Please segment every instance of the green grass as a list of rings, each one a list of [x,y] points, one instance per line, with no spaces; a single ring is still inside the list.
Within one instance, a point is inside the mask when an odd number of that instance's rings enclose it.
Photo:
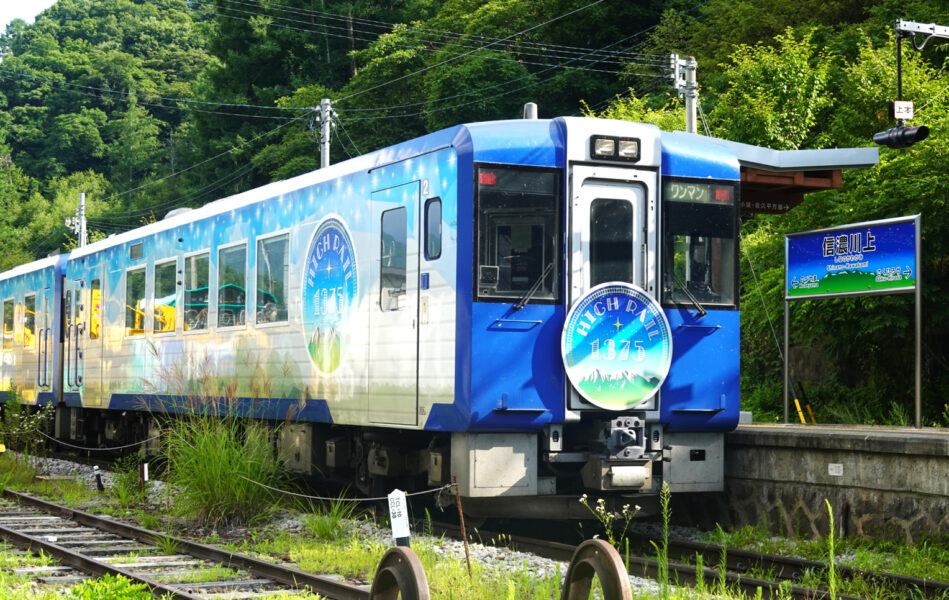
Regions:
[[[279,460],[274,456],[268,430],[257,423],[234,418],[187,417],[173,422],[168,429],[163,451],[168,466],[167,482],[178,490],[173,499],[173,509],[177,514],[191,518],[204,525],[215,526],[253,522],[266,517],[275,510],[280,499],[275,493],[262,485],[286,489],[288,476]]]

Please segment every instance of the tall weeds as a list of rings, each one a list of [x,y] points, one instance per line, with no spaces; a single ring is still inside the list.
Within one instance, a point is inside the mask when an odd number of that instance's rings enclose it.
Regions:
[[[211,526],[228,525],[251,522],[269,515],[275,509],[276,493],[264,486],[280,488],[286,485],[288,476],[280,461],[274,455],[267,428],[258,423],[233,417],[186,416],[172,422],[165,437],[163,451],[168,467],[168,482],[177,489],[174,499],[174,508],[180,515],[192,518],[202,524]]]

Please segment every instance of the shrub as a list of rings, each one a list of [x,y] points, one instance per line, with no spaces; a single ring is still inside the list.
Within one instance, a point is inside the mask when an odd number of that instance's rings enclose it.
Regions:
[[[287,484],[288,476],[282,464],[273,453],[267,429],[259,423],[228,417],[187,416],[171,423],[163,447],[164,456],[168,467],[168,483],[177,489],[173,504],[179,514],[196,519],[201,524],[212,526],[246,523],[271,513],[275,509],[276,493],[264,486],[279,488]]]

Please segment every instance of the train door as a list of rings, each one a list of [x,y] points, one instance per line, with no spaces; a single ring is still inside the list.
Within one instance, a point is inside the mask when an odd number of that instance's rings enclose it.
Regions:
[[[371,261],[373,287],[371,291],[369,345],[369,422],[416,426],[418,421],[418,298],[419,246],[418,234],[420,185],[418,181],[374,192],[371,201],[373,255]]]
[[[0,384],[0,389],[12,392],[15,382],[13,375],[16,366],[14,325],[15,327],[15,300],[12,295],[10,297],[2,299],[2,325],[3,329],[2,338],[2,347],[0,347],[2,354],[2,382]],[[10,289],[12,292],[12,285]]]
[[[82,293],[85,286],[83,279],[68,279],[65,283],[64,308],[64,334],[65,339],[63,376],[64,380],[64,394],[81,394],[82,380],[82,345],[81,341],[84,330],[84,324],[81,319]]]
[[[37,384],[39,392],[52,392],[52,354],[49,349],[53,338],[51,306],[53,295],[53,291],[47,286],[40,293],[37,301],[36,330],[37,367]]]
[[[575,166],[572,171],[571,237],[569,266],[571,277],[568,305],[573,304],[595,285],[614,281],[631,283],[642,289],[651,297],[657,298],[656,277],[656,176],[655,172],[603,166]],[[575,390],[571,390],[570,409],[592,408]],[[655,399],[649,399],[643,409],[654,408]]]
[[[82,332],[80,336],[81,350],[78,363],[82,372],[82,387],[87,404],[98,401],[100,404],[105,397],[102,382],[102,353],[103,335],[102,310],[103,304],[101,267],[94,267],[87,273],[83,282],[84,286],[81,310]]]

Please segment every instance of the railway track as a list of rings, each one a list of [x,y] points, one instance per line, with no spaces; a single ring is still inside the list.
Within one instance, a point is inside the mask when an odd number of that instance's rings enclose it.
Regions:
[[[700,576],[695,564],[697,555],[703,555],[703,564],[717,567],[721,560],[721,552],[725,552],[726,573],[723,578],[716,568],[704,566],[700,577],[706,584],[723,579],[728,587],[754,599],[760,593],[762,598],[791,598],[803,600],[829,599],[830,591],[805,587],[797,584],[807,572],[823,573],[828,569],[825,563],[742,550],[726,549],[721,546],[680,540],[670,540],[668,548],[668,576],[670,581],[690,585],[697,583]],[[837,566],[836,571],[838,579],[864,579],[893,590],[902,590],[906,599],[949,598],[949,583],[885,573],[878,573]],[[553,560],[569,561],[576,548],[574,545],[527,537],[480,530],[478,534],[481,540],[501,539],[506,545]],[[647,539],[637,546],[631,548],[630,557],[624,557],[630,575],[659,579],[661,571],[660,561],[645,556],[636,556],[632,553],[647,554],[652,547]],[[460,537],[458,526],[442,523],[432,523],[436,533]],[[862,600],[858,597],[835,593],[838,600]],[[756,575],[760,573],[766,574],[767,579]]]
[[[306,590],[334,600],[369,600],[369,588],[278,565],[236,553],[147,530],[55,504],[21,493],[5,490],[0,508],[0,536],[17,546],[35,552],[41,551],[59,560],[60,567],[34,567],[20,571],[48,583],[69,586],[91,576],[120,575],[147,586],[157,595],[167,594],[172,598],[186,600],[256,598],[285,595]],[[199,581],[202,572],[222,576]]]

